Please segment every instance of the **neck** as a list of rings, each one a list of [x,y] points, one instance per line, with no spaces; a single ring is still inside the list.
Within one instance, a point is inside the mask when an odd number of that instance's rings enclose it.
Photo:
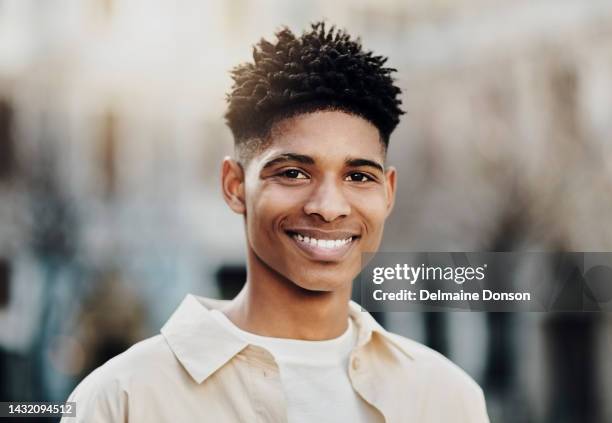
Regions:
[[[347,328],[351,282],[347,281],[346,288],[338,291],[326,292],[305,290],[267,266],[249,249],[247,261],[248,275],[246,284],[237,297],[223,311],[233,323],[243,330],[263,336],[308,340],[324,340],[339,337]]]

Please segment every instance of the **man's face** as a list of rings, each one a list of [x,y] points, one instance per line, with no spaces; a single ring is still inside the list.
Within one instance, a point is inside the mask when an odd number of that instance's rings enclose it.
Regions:
[[[337,111],[322,111],[297,116],[283,121],[273,129],[270,145],[251,160],[245,172],[244,191],[246,211],[246,227],[249,246],[258,258],[271,268],[302,288],[314,291],[331,291],[349,286],[361,269],[361,253],[377,251],[382,238],[384,222],[392,207],[395,188],[395,169],[383,170],[384,152],[377,128],[363,118]]]

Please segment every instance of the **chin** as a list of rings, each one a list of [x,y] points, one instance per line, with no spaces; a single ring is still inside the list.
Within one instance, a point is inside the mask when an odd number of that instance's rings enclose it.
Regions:
[[[336,275],[322,274],[318,273],[308,275],[305,279],[303,276],[289,277],[289,278],[294,284],[307,291],[320,292],[332,292],[346,289],[351,287],[353,279],[351,276],[339,278],[336,271]]]

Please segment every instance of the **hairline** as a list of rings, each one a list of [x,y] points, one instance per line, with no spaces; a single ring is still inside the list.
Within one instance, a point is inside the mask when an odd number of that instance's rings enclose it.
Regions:
[[[282,126],[295,118],[312,114],[319,112],[332,111],[338,111],[353,116],[361,118],[371,124],[377,129],[378,135],[378,140],[381,146],[384,160],[385,163],[388,149],[388,143],[383,136],[380,129],[370,120],[361,114],[336,106],[331,105],[328,107],[313,110],[299,111],[276,119],[272,119],[267,126],[266,133],[262,135],[257,135],[241,140],[234,140],[234,150],[236,159],[245,169],[254,157],[260,154],[264,151],[273,143],[275,138],[283,134]]]

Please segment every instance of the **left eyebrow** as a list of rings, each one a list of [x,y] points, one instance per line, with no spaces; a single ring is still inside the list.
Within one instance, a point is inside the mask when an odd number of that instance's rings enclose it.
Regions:
[[[349,158],[345,160],[345,165],[351,167],[371,167],[376,169],[383,173],[384,173],[384,166],[379,163],[371,160],[359,158]]]

